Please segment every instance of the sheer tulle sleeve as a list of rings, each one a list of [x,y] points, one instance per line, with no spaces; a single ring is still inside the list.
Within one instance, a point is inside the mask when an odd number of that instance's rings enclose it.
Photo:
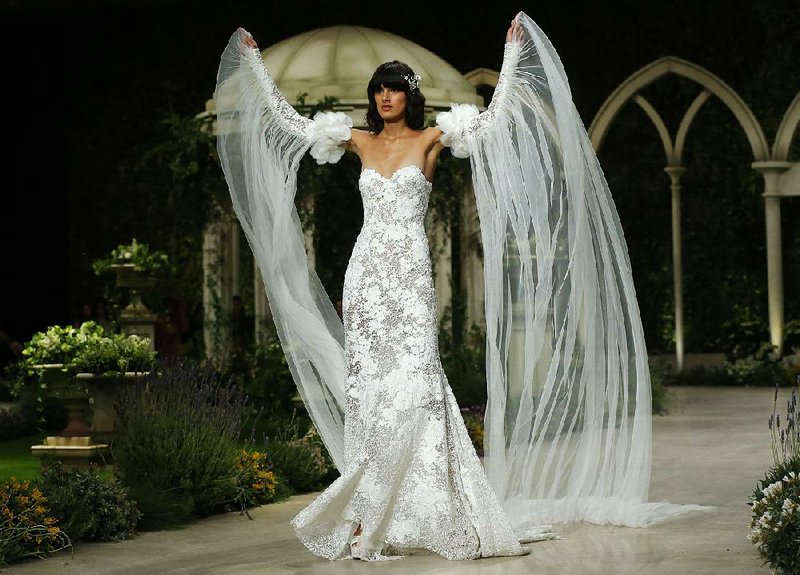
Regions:
[[[318,163],[338,161],[350,136],[351,119],[343,113],[320,112],[311,120],[297,113],[278,91],[257,49],[246,46],[249,34],[241,29],[234,33],[222,55],[215,92],[218,152],[231,196],[234,209],[260,269],[278,334],[299,392],[320,435],[337,467],[343,469],[345,378],[342,324],[305,253],[303,234],[294,201],[297,187],[297,171],[300,159],[309,150]]]
[[[640,526],[700,507],[648,502],[651,461],[651,402],[648,360],[625,239],[608,185],[575,107],[561,62],[546,36],[526,14],[516,16],[525,37],[506,45],[500,78],[490,105],[482,114],[473,106],[456,106],[436,118],[444,141],[458,157],[469,156],[480,221],[484,257],[488,403],[485,422],[486,474],[516,527],[575,520]]]

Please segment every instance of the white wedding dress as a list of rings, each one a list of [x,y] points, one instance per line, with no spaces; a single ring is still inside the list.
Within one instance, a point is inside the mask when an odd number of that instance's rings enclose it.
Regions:
[[[364,225],[357,239],[345,277],[343,299],[346,362],[345,467],[340,477],[291,521],[297,535],[313,553],[331,560],[350,556],[350,539],[360,522],[363,532],[352,553],[363,559],[384,559],[426,548],[450,559],[471,559],[483,556],[524,554],[528,550],[522,547],[487,480],[441,366],[438,350],[435,299],[428,242],[423,225],[431,185],[417,166],[411,164],[386,177],[373,170],[362,170],[359,185],[364,207]]]
[[[331,559],[352,557],[350,542],[359,523],[364,531],[354,551],[363,559],[399,557],[425,549],[453,560],[527,553],[519,543],[549,538],[549,524],[568,520],[641,527],[700,507],[647,501],[651,464],[651,400],[647,354],[625,241],[610,191],[575,107],[560,59],[542,31],[522,12],[516,17],[524,37],[506,44],[499,81],[488,109],[480,114],[475,106],[454,104],[451,111],[438,113],[437,124],[454,156],[470,159],[481,228],[484,265],[488,395],[483,467],[474,450],[438,357],[436,314],[428,247],[422,224],[431,186],[417,166],[405,166],[387,176],[364,169],[359,182],[366,217],[344,280],[343,324],[308,260],[295,202],[299,160],[308,150],[319,163],[338,161],[350,136],[351,118],[340,112],[318,112],[312,120],[299,115],[277,90],[257,48],[248,48],[249,33],[236,31],[222,55],[215,93],[218,149],[235,210],[258,264],[282,346],[302,399],[341,476],[291,522],[297,535],[314,554]]]

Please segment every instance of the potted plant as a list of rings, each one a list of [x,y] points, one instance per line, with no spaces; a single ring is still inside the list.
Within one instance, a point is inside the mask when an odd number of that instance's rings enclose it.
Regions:
[[[93,262],[93,269],[96,274],[100,275],[108,271],[127,270],[146,277],[154,277],[172,270],[168,255],[162,251],[151,251],[147,244],[138,242],[134,237],[130,244],[123,244],[112,250],[106,257],[98,259]]]
[[[93,262],[94,272],[98,275],[111,271],[116,272],[116,286],[129,289],[129,303],[120,313],[119,318],[122,331],[129,334],[134,333],[147,337],[153,343],[156,317],[142,301],[142,292],[153,288],[156,284],[158,276],[172,272],[173,268],[166,253],[162,251],[151,251],[148,245],[140,242],[133,238],[131,244],[123,244],[111,251],[109,255]]]
[[[58,326],[52,326],[45,331],[35,334],[23,350],[26,377],[22,384],[38,382],[38,394],[60,398],[69,414],[69,425],[58,435],[67,436],[86,436],[94,432],[101,434],[112,431],[114,418],[113,404],[116,400],[118,386],[125,382],[137,381],[150,367],[157,354],[151,350],[149,340],[135,335],[111,334],[94,322],[86,322],[78,328]],[[93,407],[93,414],[91,431],[84,421],[91,397]]]
[[[72,437],[89,435],[89,430],[84,420],[88,405],[88,397],[85,385],[74,382],[72,364],[77,353],[102,338],[105,332],[102,327],[94,322],[87,322],[77,328],[66,326],[51,326],[45,331],[36,333],[23,349],[22,377],[17,383],[16,395],[22,393],[24,388],[32,389],[37,398],[37,403],[41,404],[42,396],[47,395],[60,399],[68,413],[69,422],[59,435]]]
[[[117,286],[132,289],[132,298],[142,289],[154,286],[158,276],[173,271],[168,256],[164,251],[151,251],[148,244],[142,243],[133,238],[130,244],[121,244],[114,249],[105,257],[93,261],[93,269],[96,275],[101,275],[112,270],[117,273]]]
[[[101,338],[92,345],[81,348],[76,354],[70,366],[76,373],[75,378],[76,382],[86,385],[92,401],[92,421],[91,430],[94,437],[108,440],[113,434],[116,418],[114,408],[121,386],[141,381],[147,375],[156,356],[156,352],[152,351],[149,340],[135,335],[111,334]]]

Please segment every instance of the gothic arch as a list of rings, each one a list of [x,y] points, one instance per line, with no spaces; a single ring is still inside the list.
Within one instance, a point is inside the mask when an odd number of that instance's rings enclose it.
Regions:
[[[800,93],[798,93],[787,110],[781,122],[776,134],[775,142],[773,148],[773,159],[777,161],[787,161],[789,154],[791,144],[794,136],[800,123]]]
[[[664,57],[638,70],[621,83],[603,104],[596,115],[588,131],[595,150],[599,150],[603,140],[612,122],[621,109],[630,99],[635,98],[642,89],[665,75],[672,73],[694,81],[721,100],[732,112],[745,132],[753,154],[753,161],[765,161],[769,159],[769,148],[761,126],[748,106],[734,90],[718,77],[700,66],[676,57]],[[800,105],[796,113],[800,115]]]
[[[587,132],[597,152],[618,113],[630,99],[639,105],[654,125],[664,148],[666,159],[665,170],[671,180],[673,277],[675,325],[675,365],[678,371],[683,370],[685,357],[684,340],[684,319],[681,216],[681,177],[685,171],[682,160],[684,146],[690,126],[703,104],[713,95],[719,98],[732,113],[742,128],[751,147],[753,167],[771,160],[769,147],[761,126],[748,106],[734,90],[718,77],[702,67],[676,57],[663,57],[636,71],[620,84],[602,105]],[[659,113],[640,92],[643,88],[669,74],[675,74],[697,83],[702,89],[687,109],[673,138]],[[769,268],[771,340],[779,346],[782,339],[782,314],[781,265],[774,248],[770,248]],[[784,119],[786,134],[781,141],[790,142],[794,130],[800,120],[800,101]],[[768,199],[767,206],[768,244],[773,244],[775,207],[770,208]]]

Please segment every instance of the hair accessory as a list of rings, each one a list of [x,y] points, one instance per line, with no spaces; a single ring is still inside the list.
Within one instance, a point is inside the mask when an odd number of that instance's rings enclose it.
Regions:
[[[419,74],[414,74],[413,77],[409,75],[404,75],[403,78],[408,82],[410,90],[417,90],[419,82],[422,78]]]

